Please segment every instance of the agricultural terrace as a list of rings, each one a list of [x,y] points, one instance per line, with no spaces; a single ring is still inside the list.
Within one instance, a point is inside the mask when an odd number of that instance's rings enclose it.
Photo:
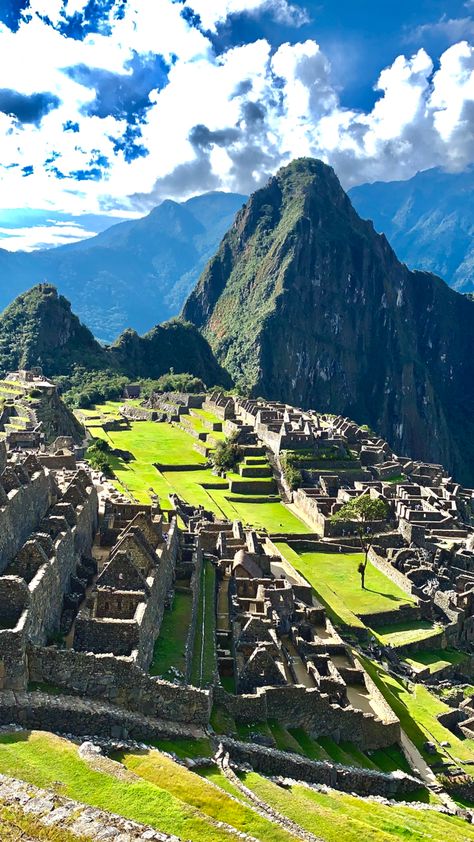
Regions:
[[[416,605],[414,601],[391,580],[369,562],[366,573],[366,587],[362,590],[358,566],[364,557],[362,553],[344,553],[296,552],[286,543],[278,542],[277,546],[282,554],[307,580],[313,587],[317,597],[326,605],[329,615],[337,622],[347,626],[362,627],[364,615],[383,614],[407,606]]]
[[[254,808],[238,783],[230,783],[212,762],[197,773],[178,764],[158,750],[123,752],[111,759],[101,758],[89,761],[79,757],[77,746],[55,735],[35,731],[0,735],[0,773],[19,777],[34,785],[49,788],[89,805],[108,810],[149,825],[162,832],[195,842],[223,842],[236,839],[244,833],[263,842],[294,842],[295,836]],[[404,804],[387,805],[336,792],[324,793],[299,785],[282,788],[258,774],[251,772],[239,774],[241,782],[256,794],[266,808],[273,808],[325,842],[359,842],[364,839],[373,842],[395,842],[401,839],[436,842],[474,842],[474,828],[460,819],[440,813],[412,808]],[[207,756],[211,748],[202,740],[192,743],[182,740],[163,747],[184,757]],[[60,836],[40,830],[35,839],[68,840],[66,833]],[[31,822],[25,829],[25,839],[32,828]]]
[[[92,436],[105,439],[112,448],[130,452],[132,459],[127,462],[117,456],[111,457],[117,488],[140,502],[149,503],[153,494],[158,495],[163,510],[170,509],[169,494],[174,492],[191,505],[196,506],[201,505],[218,516],[230,519],[239,519],[244,523],[269,532],[305,533],[309,531],[308,527],[286,507],[273,492],[272,481],[267,478],[252,478],[252,493],[239,493],[230,490],[230,484],[244,479],[240,474],[230,474],[227,479],[217,478],[207,466],[206,458],[195,448],[196,438],[184,429],[174,424],[147,421],[131,422],[129,428],[118,430],[104,430],[103,422],[119,418],[120,402],[109,402],[90,410],[79,410],[78,414]],[[161,469],[156,468],[155,464],[161,465]]]
[[[429,765],[442,763],[448,766],[454,765],[464,767],[469,774],[473,768],[469,764],[474,763],[474,740],[458,738],[438,721],[438,715],[449,712],[450,708],[421,683],[410,685],[384,671],[383,667],[361,655],[357,655],[359,659],[393,710],[399,718],[402,728],[424,757]],[[436,754],[427,753],[425,747],[427,741],[435,743]]]

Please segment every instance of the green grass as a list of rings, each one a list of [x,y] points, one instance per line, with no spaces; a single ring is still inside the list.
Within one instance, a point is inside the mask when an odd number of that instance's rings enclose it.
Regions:
[[[370,754],[370,758],[376,765],[380,771],[389,773],[400,770],[408,774],[414,774],[401,749],[397,744],[383,749],[374,750]]]
[[[362,664],[374,681],[400,720],[401,726],[429,764],[438,762],[459,763],[474,762],[474,740],[458,738],[438,721],[439,714],[448,712],[450,708],[423,685],[418,683],[408,687],[399,680],[385,672],[382,667],[365,657],[358,656]],[[425,752],[423,746],[426,741],[433,741],[437,747],[437,752],[434,756]],[[439,745],[445,741],[450,743],[450,749]]]
[[[215,821],[223,821],[240,831],[251,835],[262,841],[275,842],[287,842],[294,837],[255,813],[245,805],[230,798],[228,793],[211,786],[205,778],[187,770],[155,751],[145,753],[123,754],[120,759],[128,769],[148,782],[164,789],[172,796],[190,805]]]
[[[217,670],[215,643],[216,616],[215,609],[215,586],[216,576],[215,569],[211,562],[204,560],[201,577],[201,586],[193,653],[191,676],[191,683],[197,686],[204,687],[211,683]]]
[[[328,754],[323,747],[320,742],[313,739],[301,728],[290,728],[288,730],[290,734],[299,744],[303,752],[309,759],[317,761],[329,760],[330,758]]]
[[[237,723],[236,727],[238,738],[245,741],[252,741],[252,733],[258,733],[263,735],[271,740],[275,739],[271,729],[267,722],[259,722],[251,724],[245,723]]]
[[[347,625],[360,625],[353,619],[359,615],[363,618],[365,614],[380,613],[396,610],[403,606],[414,605],[414,601],[393,582],[369,562],[366,573],[366,588],[362,589],[357,565],[363,560],[363,553],[297,553],[285,544],[279,544],[279,548],[285,556],[304,576],[340,621]]]
[[[20,778],[37,786],[55,789],[58,793],[152,826],[164,832],[197,842],[221,842],[235,838],[222,829],[216,828],[204,813],[172,794],[167,788],[167,780],[158,784],[143,780],[124,780],[107,773],[93,769],[77,755],[77,747],[62,738],[41,732],[33,732],[27,736],[23,733],[0,736],[0,772]]]
[[[169,494],[173,492],[195,507],[201,505],[221,518],[239,519],[255,528],[275,532],[308,533],[308,527],[293,514],[272,494],[267,494],[269,479],[255,480],[262,490],[260,497],[268,498],[268,502],[255,504],[252,495],[231,494],[228,480],[217,478],[206,465],[206,459],[194,449],[196,440],[192,435],[177,426],[166,423],[144,422],[131,423],[130,429],[105,432],[100,421],[110,417],[118,417],[119,402],[109,402],[90,410],[80,411],[92,435],[107,440],[111,446],[132,453],[134,460],[127,463],[117,457],[111,457],[111,463],[116,479],[115,486],[141,502],[150,503],[152,494],[158,495],[162,509],[170,510]],[[161,471],[154,467],[155,463],[174,466],[185,465],[201,466],[199,470]],[[187,419],[197,429],[219,439],[223,434],[213,433],[202,426],[200,420],[191,416]],[[219,488],[203,488],[205,484],[219,485]],[[239,474],[233,478],[243,481]]]
[[[183,738],[172,740],[158,740],[153,742],[154,746],[161,751],[173,754],[182,759],[187,758],[191,758],[212,757],[214,753],[212,746],[208,737],[198,739],[194,740]]]
[[[378,627],[374,632],[375,636],[379,638],[383,644],[395,647],[395,648],[405,646],[431,637],[439,633],[441,627],[434,624],[426,620],[415,620],[402,623]]]
[[[408,842],[421,842],[426,839],[432,842],[468,842],[474,839],[474,828],[463,820],[431,811],[414,809],[403,805],[388,806],[337,792],[323,793],[299,786],[284,789],[253,772],[242,775],[243,783],[275,809],[285,814],[301,826],[326,842],[394,842],[399,839]]]
[[[170,670],[174,666],[184,677],[185,673],[185,646],[192,613],[192,592],[175,591],[172,608],[165,610],[159,636],[155,642],[152,661],[149,672],[153,675],[159,675],[164,678],[172,678]]]
[[[422,670],[428,667],[430,675],[446,667],[462,664],[469,658],[465,653],[451,649],[436,649],[434,650],[425,650],[414,653],[411,657],[406,657],[405,660],[417,671]]]

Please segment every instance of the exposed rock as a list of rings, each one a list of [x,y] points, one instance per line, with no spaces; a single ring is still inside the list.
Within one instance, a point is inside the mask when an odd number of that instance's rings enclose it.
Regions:
[[[200,327],[222,362],[240,383],[268,398],[347,415],[378,430],[398,453],[442,463],[462,481],[470,483],[474,475],[473,422],[474,384],[470,369],[474,351],[474,303],[451,289],[440,279],[425,272],[411,272],[399,261],[384,236],[376,233],[371,223],[359,219],[332,169],[314,159],[300,159],[285,167],[247,202],[185,305],[182,316]]]

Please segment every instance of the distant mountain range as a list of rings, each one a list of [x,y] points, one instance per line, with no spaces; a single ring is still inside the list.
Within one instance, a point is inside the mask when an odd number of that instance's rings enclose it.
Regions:
[[[177,314],[208,260],[214,253],[220,241],[246,197],[231,193],[215,192],[199,196],[182,203],[167,200],[143,218],[119,223],[92,238],[51,249],[28,252],[10,252],[0,248],[0,311],[15,297],[39,282],[53,283],[71,301],[75,312],[100,340],[111,342],[129,325],[141,333]]]
[[[432,169],[419,173],[409,180],[396,182],[377,182],[352,188],[349,193],[353,205],[362,218],[372,220],[377,231],[385,234],[400,259],[413,269],[423,269],[439,275],[449,284],[461,292],[474,292],[474,167],[467,171],[459,174],[446,173],[439,169]]]
[[[71,302],[75,312],[100,340],[111,343],[128,326],[142,333],[177,314],[246,198],[239,194],[215,192],[198,196],[182,203],[166,200],[143,218],[119,223],[93,237],[72,244],[30,252],[10,252],[0,248],[0,311],[17,295],[40,282],[53,283]],[[440,275],[451,285],[463,292],[474,291],[474,169],[459,175],[432,169],[419,174],[408,181],[368,184],[353,188],[348,195],[361,217],[372,219],[377,231],[385,233],[401,260],[413,269],[425,269]],[[39,211],[32,211],[29,216],[7,215],[5,224],[13,232],[16,219],[25,223],[46,222]],[[101,221],[91,216],[82,219],[83,225],[97,226]]]
[[[397,259],[385,236],[377,234],[372,224],[359,218],[332,169],[315,159],[299,159],[279,171],[266,185],[251,196],[185,304],[183,316],[199,328],[242,391],[299,406],[343,414],[372,427],[389,441],[396,453],[443,463],[463,482],[474,481],[474,303],[448,287],[440,278],[425,272],[411,271]]]

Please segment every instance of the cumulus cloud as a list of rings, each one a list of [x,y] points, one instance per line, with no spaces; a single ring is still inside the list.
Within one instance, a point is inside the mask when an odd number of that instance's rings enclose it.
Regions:
[[[285,0],[187,0],[186,6],[194,11],[199,16],[204,29],[215,32],[218,24],[222,23],[231,15],[243,14],[254,15],[264,12],[271,14],[274,19],[283,24],[299,27],[309,21],[309,15],[305,9]]]
[[[0,77],[5,90],[0,93],[1,182],[0,201],[4,206],[54,207],[77,213],[124,208],[145,210],[167,196],[179,199],[214,188],[248,192],[258,186],[281,165],[300,155],[313,155],[333,164],[345,187],[367,180],[411,177],[417,170],[439,165],[459,171],[474,160],[474,50],[464,39],[445,50],[436,69],[426,50],[400,56],[374,80],[378,98],[369,112],[343,107],[328,58],[314,40],[283,44],[275,50],[265,38],[215,53],[211,34],[230,15],[240,13],[290,15],[297,24],[296,6],[282,0],[123,0],[33,0],[20,16],[18,26],[0,24]]]

